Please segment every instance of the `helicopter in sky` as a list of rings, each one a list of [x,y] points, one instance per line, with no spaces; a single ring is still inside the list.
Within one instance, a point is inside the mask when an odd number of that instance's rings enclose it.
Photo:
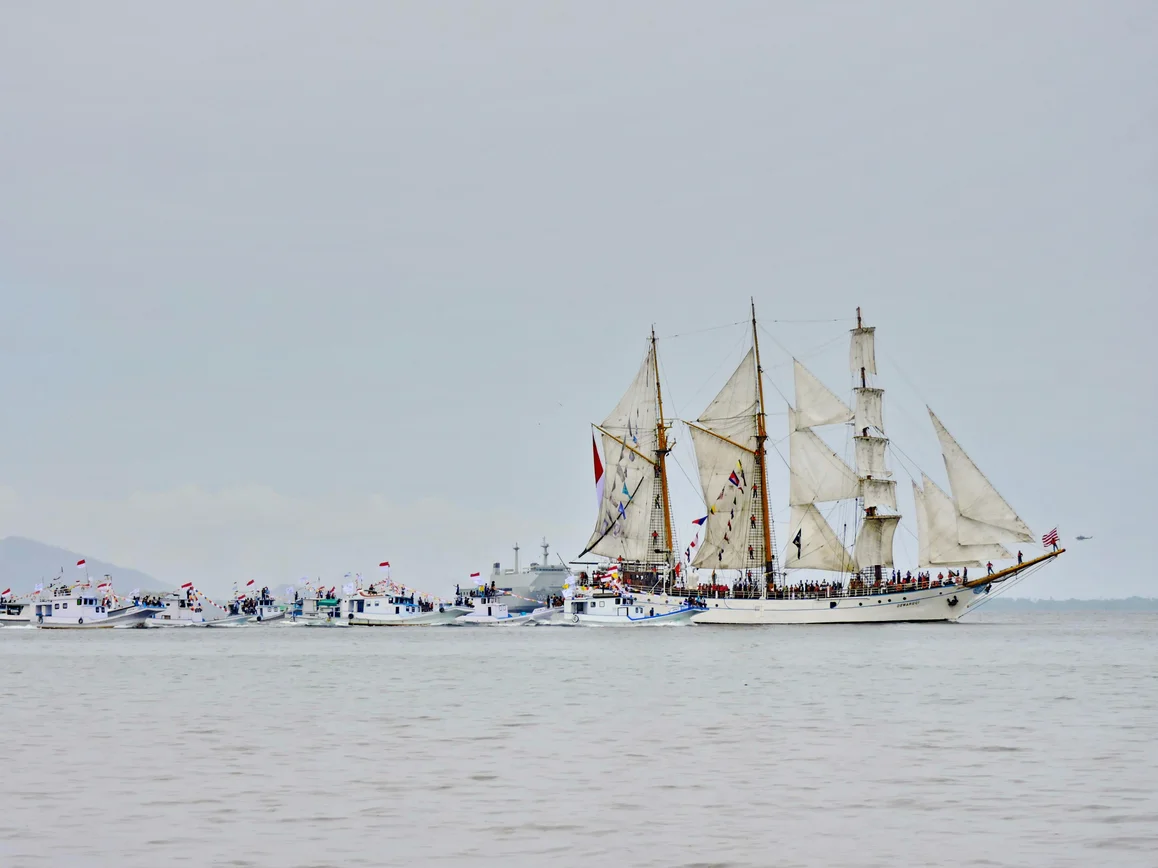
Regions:
[[[1079,541],[1084,541],[1093,539],[1093,536],[1079,535],[1074,538]]]

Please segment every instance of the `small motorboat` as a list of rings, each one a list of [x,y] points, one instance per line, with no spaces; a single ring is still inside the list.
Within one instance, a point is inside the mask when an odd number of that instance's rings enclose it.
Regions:
[[[531,623],[533,613],[512,614],[505,603],[501,602],[502,597],[497,595],[468,598],[473,607],[469,613],[454,620],[456,625],[473,626],[515,626]]]

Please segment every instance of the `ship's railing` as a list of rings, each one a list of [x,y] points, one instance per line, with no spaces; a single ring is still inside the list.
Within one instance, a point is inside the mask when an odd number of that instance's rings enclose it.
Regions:
[[[840,586],[768,587],[767,598],[781,600],[832,599],[881,596],[900,593],[909,593],[942,587],[949,588],[958,588],[962,586],[954,581],[926,580],[908,582],[886,583],[846,587]],[[699,588],[673,588],[668,591],[668,596],[683,597],[694,597],[702,599],[756,599],[761,597],[759,589],[748,586],[735,587],[722,585]],[[647,590],[636,589],[635,593],[647,593]]]

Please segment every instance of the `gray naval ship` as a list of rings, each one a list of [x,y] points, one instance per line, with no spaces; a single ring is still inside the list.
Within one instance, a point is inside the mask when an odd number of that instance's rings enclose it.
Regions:
[[[526,569],[519,569],[519,544],[514,545],[514,568],[503,569],[500,563],[494,563],[490,578],[498,590],[509,592],[512,596],[508,598],[508,611],[514,613],[529,612],[539,606],[544,605],[550,596],[562,596],[564,583],[568,575],[568,568],[561,561],[556,565],[550,564],[549,546],[545,537],[541,545],[543,552],[541,564],[532,562]]]

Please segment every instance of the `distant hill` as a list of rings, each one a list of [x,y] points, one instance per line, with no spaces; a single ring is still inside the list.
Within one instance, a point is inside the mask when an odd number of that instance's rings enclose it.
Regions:
[[[75,579],[80,572],[75,565],[78,560],[85,556],[89,575],[98,579],[107,574],[112,576],[115,588],[121,593],[135,588],[154,589],[163,586],[158,580],[142,572],[95,559],[89,556],[21,537],[10,537],[0,540],[0,583],[0,591],[9,586],[19,594],[33,589],[37,582],[47,584],[59,575],[63,568],[65,579]]]
[[[1158,599],[1134,596],[1127,598],[1093,599],[1038,599],[999,597],[986,603],[984,610],[999,611],[1095,611],[1158,612]]]

